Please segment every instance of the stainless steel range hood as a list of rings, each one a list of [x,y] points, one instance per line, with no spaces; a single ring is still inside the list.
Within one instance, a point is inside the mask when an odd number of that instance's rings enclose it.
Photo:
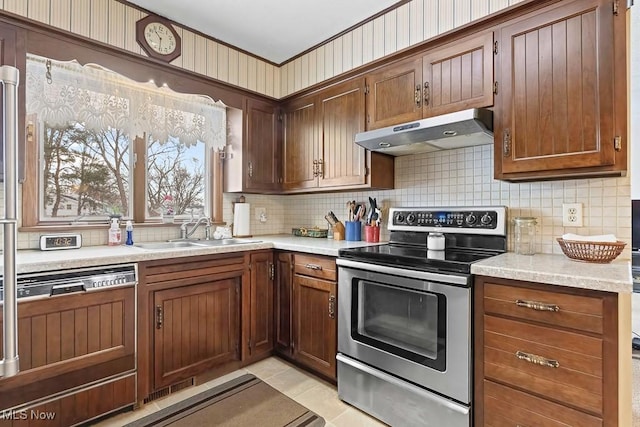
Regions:
[[[381,152],[396,156],[451,149],[493,143],[493,111],[486,109],[470,109],[457,112],[429,118],[400,125],[392,126],[356,134],[355,142],[368,150]]]

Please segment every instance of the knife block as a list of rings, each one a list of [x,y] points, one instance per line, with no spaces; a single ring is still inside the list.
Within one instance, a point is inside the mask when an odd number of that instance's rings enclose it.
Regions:
[[[338,222],[334,225],[333,230],[333,232],[334,240],[338,241],[340,240],[344,240],[345,238],[345,228],[342,222]]]

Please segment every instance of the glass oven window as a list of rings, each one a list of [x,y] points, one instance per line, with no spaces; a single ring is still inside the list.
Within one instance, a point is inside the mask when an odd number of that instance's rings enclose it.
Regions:
[[[357,279],[357,285],[352,287],[352,335],[353,339],[418,363],[443,371],[446,367],[446,297],[441,294],[410,289]]]

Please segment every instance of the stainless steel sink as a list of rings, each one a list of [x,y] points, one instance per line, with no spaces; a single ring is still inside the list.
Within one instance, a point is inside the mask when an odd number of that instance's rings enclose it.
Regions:
[[[196,246],[219,246],[230,245],[243,244],[260,243],[260,240],[252,240],[232,238],[226,239],[202,240],[191,242]]]
[[[257,240],[253,240],[230,238],[229,239],[209,240],[186,240],[162,242],[138,243],[133,246],[143,249],[154,250],[188,248],[196,248],[211,247],[243,244],[258,243],[262,241]]]
[[[195,247],[195,241],[177,241],[173,242],[158,242],[142,243],[134,244],[134,246],[143,249],[151,249],[156,250],[169,249],[182,248]]]

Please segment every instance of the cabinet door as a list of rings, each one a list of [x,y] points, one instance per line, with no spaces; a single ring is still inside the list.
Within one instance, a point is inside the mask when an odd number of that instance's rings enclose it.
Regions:
[[[602,168],[606,170],[615,169],[616,161],[624,157],[625,148],[618,144],[616,137],[624,138],[626,131],[617,133],[614,114],[625,115],[625,100],[614,99],[614,82],[625,84],[624,57],[621,64],[616,64],[614,51],[621,48],[614,44],[614,31],[625,31],[624,12],[614,18],[611,1],[586,0],[561,3],[501,29],[498,59],[500,72],[497,101],[499,105],[495,137],[496,175],[527,172],[551,172],[551,175],[565,175],[578,172],[579,168]],[[614,101],[620,110],[614,109]]]
[[[277,136],[277,113],[274,105],[249,98],[247,105],[246,128],[246,156],[247,160],[246,169],[246,187],[248,191],[256,190],[273,191],[279,187],[280,170],[278,160],[280,156],[279,144]]]
[[[368,92],[366,97],[367,129],[370,130],[421,119],[422,115],[422,58],[418,57],[387,66],[366,76],[366,81]]]
[[[336,379],[337,327],[336,314],[337,310],[336,291],[336,283],[304,276],[294,275],[294,293],[294,357],[298,362],[319,373],[331,379]]]
[[[251,254],[250,319],[249,354],[250,359],[255,359],[273,350],[273,301],[274,297],[273,286],[273,255],[270,251]]]
[[[423,117],[429,117],[458,111],[470,108],[487,107],[493,105],[493,33],[491,32],[455,41],[440,48],[434,49],[423,57]]]
[[[292,351],[291,345],[292,339],[292,307],[293,277],[293,265],[291,253],[277,253],[275,261],[275,276],[276,291],[275,302],[276,306],[275,311],[275,344],[277,352],[287,357],[292,357]]]
[[[321,139],[320,146],[319,187],[326,187],[352,185],[361,185],[366,183],[366,149],[354,143],[356,133],[364,131],[365,110],[364,79],[360,78],[345,83],[324,91],[319,102]]]
[[[319,136],[317,122],[317,109],[313,98],[308,97],[300,99],[285,107],[283,115],[284,127],[283,158],[283,190],[293,190],[317,187],[318,179],[317,180],[318,144]]]
[[[240,278],[218,280],[211,282],[162,290],[154,293],[154,347],[155,389],[169,385],[226,362],[240,359],[238,342],[239,336],[239,294]]]
[[[135,287],[107,288],[93,292],[69,294],[30,301],[21,300],[18,304],[18,352],[20,360],[20,371],[17,375],[0,379],[0,411],[31,401],[65,393],[72,389],[135,369]],[[3,312],[0,304],[0,341],[2,341]],[[4,351],[0,347],[0,359]]]

